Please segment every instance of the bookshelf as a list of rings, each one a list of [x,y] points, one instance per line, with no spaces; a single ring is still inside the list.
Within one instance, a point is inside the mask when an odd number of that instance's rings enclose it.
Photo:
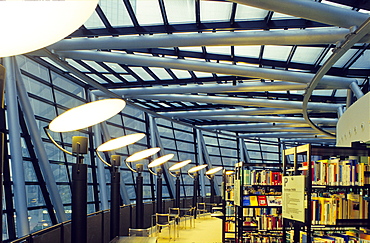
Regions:
[[[223,210],[222,221],[222,242],[235,242],[236,228],[236,222],[235,204],[234,206],[235,198],[235,171],[223,171],[223,185],[222,206]]]
[[[278,170],[268,169],[263,169],[262,164],[258,170],[249,168],[246,164],[241,164],[236,170],[236,175],[239,179],[240,189],[240,203],[236,205],[237,217],[236,225],[237,237],[238,242],[244,242],[248,243],[257,242],[282,242],[282,219],[281,215],[282,209],[282,193],[281,188],[282,176],[282,172]]]
[[[324,242],[341,242],[345,239],[357,239],[370,236],[366,232],[361,230],[370,226],[369,208],[370,176],[369,159],[370,149],[363,146],[351,147],[323,147],[308,144],[284,150],[283,155],[283,216],[283,236],[284,242]],[[299,157],[304,163],[298,163]]]

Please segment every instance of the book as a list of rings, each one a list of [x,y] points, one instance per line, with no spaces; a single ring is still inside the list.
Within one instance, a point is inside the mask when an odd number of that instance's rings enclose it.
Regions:
[[[282,206],[282,196],[280,195],[271,195],[267,196],[267,206]]]
[[[257,196],[250,196],[250,206],[259,206],[258,203],[258,201]]]
[[[261,206],[268,206],[267,201],[267,199],[265,195],[259,195],[261,196],[257,196],[258,201],[258,205]]]
[[[251,196],[246,195],[244,196],[243,197],[243,206],[251,206],[250,197]]]

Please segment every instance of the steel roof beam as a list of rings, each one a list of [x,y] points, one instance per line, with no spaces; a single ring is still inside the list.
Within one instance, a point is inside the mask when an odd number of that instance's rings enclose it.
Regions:
[[[135,95],[146,94],[174,94],[197,93],[218,93],[241,92],[260,92],[271,91],[304,90],[308,86],[305,84],[299,84],[288,82],[263,82],[259,81],[255,82],[251,81],[247,81],[247,82],[234,85],[230,83],[226,84],[204,84],[200,85],[196,84],[182,85],[157,86],[147,87],[136,87],[130,88],[114,89],[114,92],[119,95],[124,96],[128,98]],[[331,85],[322,85],[317,89],[335,89],[334,85],[330,86]],[[104,92],[98,91],[93,91],[94,94],[98,96],[105,96]]]
[[[271,132],[273,133],[253,133],[243,134],[239,134],[240,137],[245,138],[261,138],[265,137],[274,138],[292,138],[296,137],[298,138],[307,137],[316,138],[314,137],[323,138],[327,138],[324,136],[322,136],[309,133],[303,133],[285,132],[275,132],[277,133]]]
[[[260,122],[262,123],[251,123],[235,124],[215,125],[207,125],[197,126],[206,129],[218,130],[239,131],[247,130],[251,129],[270,128],[277,128],[284,127],[282,128],[295,127],[304,127],[309,128],[309,124],[297,123],[272,123],[270,122],[266,123]]]
[[[286,114],[301,114],[301,109],[291,109],[269,108],[236,108],[234,109],[228,109],[206,110],[198,110],[184,111],[162,112],[157,112],[160,114],[169,117],[174,117],[178,118],[185,117],[187,118],[196,117],[200,115],[206,116],[221,115],[253,115]]]
[[[226,115],[224,116],[199,116],[195,118],[198,119],[216,120],[225,121],[241,121],[268,122],[276,122],[295,123],[307,123],[305,119],[302,117],[290,117],[268,116],[251,116],[235,115],[237,116],[230,115]],[[312,118],[312,120],[321,125],[325,125],[336,126],[338,119],[332,118]]]
[[[196,71],[222,74],[238,76],[268,79],[275,80],[281,80],[299,83],[309,83],[315,75],[311,73],[307,73],[291,71],[255,67],[243,65],[237,65],[217,63],[199,61],[178,59],[170,58],[147,56],[128,54],[97,51],[62,51],[57,53],[62,57],[78,60],[88,60],[100,62],[111,62],[121,64],[154,67],[170,68],[191,71]],[[321,83],[326,85],[335,84],[337,88],[349,88],[349,85],[353,82],[357,82],[357,80],[353,78],[340,77],[327,75],[322,78]]]
[[[352,26],[360,26],[369,16],[368,14],[359,12],[352,10],[309,0],[280,0],[276,1],[266,0],[230,0],[233,2],[267,10],[281,13],[302,18],[327,24],[340,27],[349,28]]]
[[[249,106],[262,107],[281,108],[296,109],[302,109],[302,102],[298,101],[274,100],[251,98],[225,97],[227,96],[217,96],[183,95],[174,94],[170,95],[166,94],[167,95],[138,95],[134,98],[147,99],[161,100],[172,101],[180,101],[184,102],[186,101],[190,102],[211,103],[231,105]],[[309,109],[312,110],[332,112],[337,112],[338,107],[342,107],[342,104],[338,104],[320,103],[310,102],[308,105]]]
[[[234,46],[257,45],[301,45],[324,44],[333,44],[340,40],[344,39],[346,35],[350,33],[349,29],[344,29],[333,27],[329,27],[322,29],[286,30],[278,31],[250,31],[228,32],[201,33],[179,34],[163,34],[151,35],[131,36],[109,37],[87,38],[82,38],[64,39],[48,47],[48,49],[57,51],[68,50],[85,50],[108,49],[118,49],[116,50],[129,49],[156,48],[177,47],[206,46],[225,46],[230,45]],[[361,42],[370,42],[370,36],[362,38]]]

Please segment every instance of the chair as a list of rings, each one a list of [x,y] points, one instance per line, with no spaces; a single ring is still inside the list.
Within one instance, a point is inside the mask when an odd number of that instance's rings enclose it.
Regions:
[[[179,232],[178,228],[180,223],[180,208],[169,208],[169,213],[171,222],[173,219],[176,224],[175,227],[177,227],[177,237],[179,237]]]
[[[171,239],[171,222],[170,215],[168,214],[164,214],[156,213],[156,227],[157,235],[158,237],[158,232],[160,232],[163,226],[164,227],[168,227],[169,235],[169,239]]]
[[[198,215],[203,215],[208,212],[206,208],[206,204],[204,203],[197,203],[196,212],[198,217]]]
[[[196,226],[192,224],[196,221],[194,221],[195,207],[192,207],[190,208],[186,211],[185,212],[182,216],[184,217],[185,221],[185,229],[186,227],[186,223],[188,217],[189,219],[189,224],[190,228],[194,226]]]

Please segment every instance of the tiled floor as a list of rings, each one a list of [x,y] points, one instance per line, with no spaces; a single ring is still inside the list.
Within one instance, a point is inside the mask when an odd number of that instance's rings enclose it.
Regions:
[[[180,227],[179,233],[179,237],[174,241],[173,239],[169,239],[168,234],[169,236],[167,229],[163,229],[161,233],[158,234],[158,243],[166,243],[170,242],[179,243],[222,243],[222,220],[220,219],[208,216],[206,216],[195,220],[195,228],[189,228],[187,224],[187,229]],[[183,221],[180,225],[183,226]]]

